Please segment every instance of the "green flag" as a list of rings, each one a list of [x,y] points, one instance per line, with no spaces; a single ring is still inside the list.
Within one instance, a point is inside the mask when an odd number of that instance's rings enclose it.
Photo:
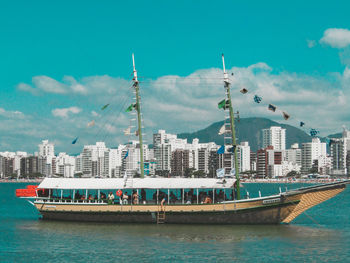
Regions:
[[[107,104],[105,105],[101,108],[101,110],[105,110],[110,104]]]
[[[225,99],[223,100],[218,103],[218,107],[219,109],[224,108],[225,108],[225,103],[226,103]]]
[[[132,111],[135,106],[135,104],[131,104],[125,111],[125,112],[129,112]]]

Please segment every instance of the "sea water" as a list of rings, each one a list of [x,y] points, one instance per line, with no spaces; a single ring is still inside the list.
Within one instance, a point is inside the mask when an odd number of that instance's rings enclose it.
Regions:
[[[0,183],[0,262],[137,262],[289,262],[350,262],[350,189],[346,189],[343,193],[307,211],[289,225],[260,225],[252,226],[240,225],[236,226],[220,225],[115,224],[44,221],[39,219],[38,213],[34,207],[25,200],[16,198],[14,193],[16,188],[25,188],[26,184],[18,183]],[[257,196],[260,189],[263,195],[278,193],[280,187],[283,192],[285,187],[292,188],[300,187],[300,184],[245,184],[242,193],[249,191],[251,197]]]

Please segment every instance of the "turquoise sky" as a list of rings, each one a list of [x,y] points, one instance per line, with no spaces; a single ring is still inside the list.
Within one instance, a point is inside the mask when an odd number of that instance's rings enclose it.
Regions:
[[[106,76],[116,79],[130,80],[131,66],[131,52],[135,53],[139,75],[154,81],[164,76],[171,75],[185,77],[198,71],[221,67],[221,53],[225,53],[226,62],[229,68],[236,67],[243,70],[257,63],[264,63],[271,68],[266,74],[272,78],[297,77],[293,85],[283,86],[284,92],[291,92],[295,89],[309,89],[311,93],[318,89],[311,83],[317,83],[324,93],[341,92],[342,96],[347,99],[344,83],[345,71],[349,63],[349,45],[335,47],[326,42],[320,42],[326,30],[333,28],[350,29],[350,1],[156,1],[0,1],[0,107],[5,112],[1,117],[6,127],[0,128],[0,150],[34,150],[41,139],[48,138],[55,141],[59,150],[76,151],[70,144],[72,137],[79,136],[84,138],[85,130],[75,123],[89,121],[91,110],[97,111],[104,102],[104,97],[94,100],[99,92],[95,90],[94,96],[49,91],[49,86],[42,87],[46,92],[28,92],[18,87],[23,83],[35,89],[38,84],[31,82],[34,76],[46,76],[61,83],[66,83],[65,76],[73,77],[74,81],[89,86],[87,77]],[[152,111],[145,106],[150,124],[150,131],[165,127],[170,132],[189,131],[204,127],[212,122],[220,120],[220,113],[194,123],[189,120],[173,124],[168,118],[161,122],[159,118],[152,116]],[[319,124],[314,118],[305,119],[325,133],[339,131],[342,125],[349,125],[350,119],[340,108],[331,115],[324,115],[325,120],[336,114],[340,115],[336,122]],[[54,121],[53,109],[78,107],[81,112],[68,114]],[[150,100],[160,92],[151,82],[146,82],[143,91]],[[290,111],[303,118],[305,113],[296,108],[308,102],[296,103],[289,108],[286,101],[276,99]],[[267,114],[249,109],[245,116],[264,116]],[[169,104],[179,105],[175,96],[168,96]],[[297,83],[308,78],[310,86],[301,85],[296,88]],[[18,119],[11,119],[14,112],[20,112],[24,115]],[[94,143],[93,137],[87,137],[82,143]],[[111,139],[110,144],[124,141],[120,139]],[[219,97],[213,95],[213,106]],[[44,127],[51,126],[46,135]],[[36,135],[34,127],[41,130]],[[124,127],[118,125],[118,133]],[[261,94],[267,99],[270,94]],[[31,133],[21,134],[29,129]],[[18,140],[22,136],[26,142]]]

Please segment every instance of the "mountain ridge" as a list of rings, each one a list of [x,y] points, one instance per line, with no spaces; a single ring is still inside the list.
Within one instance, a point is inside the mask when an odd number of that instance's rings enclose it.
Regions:
[[[269,128],[272,126],[278,126],[286,129],[286,148],[290,148],[291,144],[298,143],[301,148],[301,143],[310,142],[312,137],[302,130],[298,128],[288,124],[279,123],[266,118],[251,117],[249,118],[241,118],[239,121],[235,119],[236,135],[238,140],[237,144],[243,141],[248,141],[252,151],[257,151],[260,147],[260,133],[261,129]],[[224,139],[222,135],[218,135],[218,132],[224,123],[224,121],[220,121],[212,124],[203,129],[197,131],[192,133],[183,133],[177,134],[178,138],[187,139],[190,143],[194,138],[198,138],[200,142],[205,143],[210,142],[214,142],[219,145],[221,145],[224,143]],[[335,138],[341,137],[341,133],[336,133],[328,136],[328,137]],[[321,141],[325,141],[325,138],[321,138],[320,137]]]

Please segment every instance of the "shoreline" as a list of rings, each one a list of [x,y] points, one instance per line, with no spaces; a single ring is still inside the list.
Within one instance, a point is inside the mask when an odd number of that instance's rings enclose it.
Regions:
[[[322,184],[328,183],[339,182],[346,180],[348,179],[342,179],[338,178],[334,179],[289,179],[283,178],[285,179],[241,179],[240,182],[243,183],[286,183],[291,184],[296,183],[315,184],[321,183]]]
[[[19,180],[15,179],[0,179],[0,183],[41,183],[43,179],[17,179]]]
[[[285,178],[283,179],[240,179],[241,183],[286,183],[290,184],[297,183],[313,184],[320,183],[327,183],[340,182],[347,179],[342,179],[338,178],[334,179],[299,179]],[[41,183],[43,179],[0,179],[0,183]]]

